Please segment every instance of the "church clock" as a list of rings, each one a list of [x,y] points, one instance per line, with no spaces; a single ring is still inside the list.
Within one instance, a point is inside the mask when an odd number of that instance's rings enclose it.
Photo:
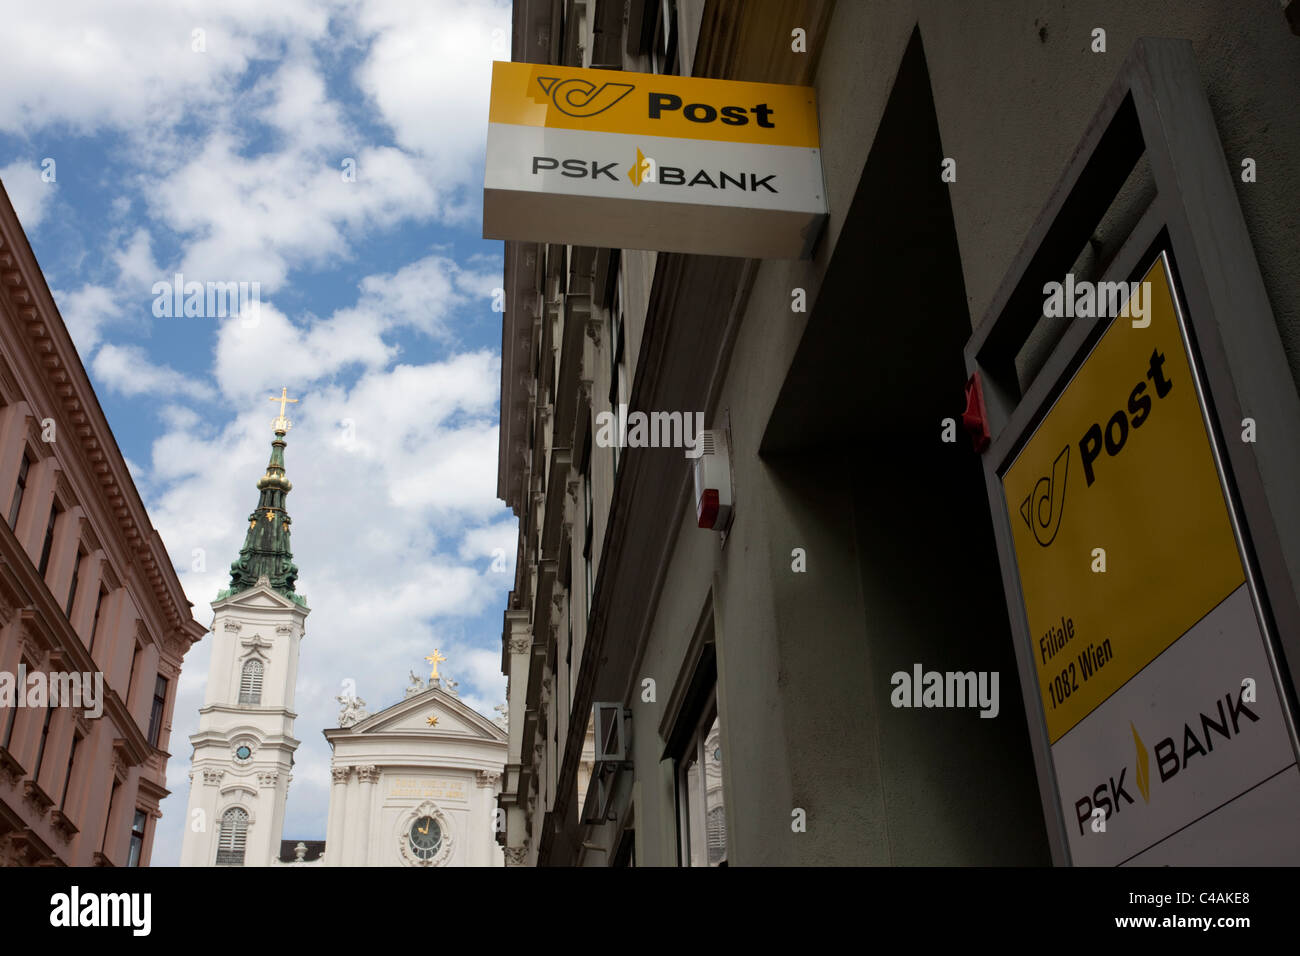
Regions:
[[[421,816],[411,824],[408,835],[408,840],[412,854],[419,860],[429,860],[436,854],[440,847],[442,840],[441,830],[436,820],[430,816]]]

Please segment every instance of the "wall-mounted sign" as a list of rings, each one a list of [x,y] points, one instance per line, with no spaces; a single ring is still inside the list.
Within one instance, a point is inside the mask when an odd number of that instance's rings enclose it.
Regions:
[[[820,157],[815,91],[811,88],[497,61],[493,67],[484,195],[484,237],[757,258],[807,258],[825,221],[827,209]]]
[[[1300,803],[1300,772],[1239,546],[1167,261],[1163,254],[1146,274],[1136,294],[1144,296],[1145,322],[1114,319],[1002,477],[1055,778],[1072,859],[1077,864],[1212,862],[1220,842],[1249,847],[1254,860],[1294,861],[1300,845],[1295,819]]]

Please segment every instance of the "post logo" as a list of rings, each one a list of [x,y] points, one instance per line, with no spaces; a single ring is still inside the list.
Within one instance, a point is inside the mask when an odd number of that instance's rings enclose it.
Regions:
[[[1133,735],[1136,748],[1137,759],[1136,764],[1136,784],[1145,802],[1149,804],[1150,789],[1149,766],[1149,758],[1148,753],[1134,725],[1131,721],[1130,725]]]
[[[628,176],[634,187],[638,187],[644,182],[654,182],[653,165],[653,160],[645,157],[641,150],[637,147],[635,163],[628,171]]]
[[[1022,502],[1020,512],[1041,547],[1047,547],[1054,541],[1061,524],[1068,471],[1070,446],[1066,445],[1053,464],[1051,476],[1045,476],[1039,479],[1031,493]]]
[[[561,81],[556,77],[538,77],[538,83],[551,99],[556,108],[567,115],[578,118],[585,118],[597,115],[612,107],[634,89],[634,84],[607,82],[598,87],[593,83],[583,78],[572,78]]]

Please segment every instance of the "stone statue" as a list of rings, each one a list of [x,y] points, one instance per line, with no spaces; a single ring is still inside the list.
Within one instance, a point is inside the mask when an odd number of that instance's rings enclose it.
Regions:
[[[339,727],[344,728],[350,727],[369,716],[366,710],[365,700],[355,696],[347,697],[340,695],[335,698],[341,705],[339,717]]]
[[[493,709],[498,715],[493,722],[501,729],[508,732],[508,714],[506,704],[496,704]]]
[[[403,696],[408,697],[421,692],[426,688],[423,680],[412,671],[408,671],[410,680]]]

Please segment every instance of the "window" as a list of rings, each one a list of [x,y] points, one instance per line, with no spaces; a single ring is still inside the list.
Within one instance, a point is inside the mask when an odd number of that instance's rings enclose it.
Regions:
[[[105,852],[107,837],[109,830],[109,823],[111,822],[113,809],[117,794],[120,786],[120,782],[115,777],[110,794],[101,843],[101,854]]]
[[[30,464],[28,453],[24,452],[18,475],[9,513],[8,523],[11,529],[15,529],[25,493]]]
[[[6,707],[6,727],[3,742],[4,749],[8,750],[10,746],[18,712],[16,707]],[[29,674],[38,669],[24,657],[20,663]]]
[[[127,867],[139,867],[142,854],[148,817],[144,810],[136,809],[132,824],[129,855]]]
[[[32,779],[39,783],[39,779],[47,744],[50,726],[54,709],[53,707],[47,705],[40,738],[39,746],[34,769],[32,773]]]
[[[613,859],[612,866],[617,867],[636,867],[635,846],[635,829],[629,826],[624,831],[617,846]]]
[[[108,592],[101,586],[97,597],[92,626],[92,630],[88,650],[93,652],[96,638],[100,622],[100,618],[103,602]]]
[[[680,73],[678,61],[678,29],[676,0],[660,0],[661,12],[655,27],[655,37],[652,56],[652,72],[659,74],[668,74],[675,75]]]
[[[626,403],[627,384],[626,379],[626,364],[624,360],[624,350],[625,326],[621,290],[616,287],[614,300],[610,312],[611,338],[611,384],[608,398],[616,422],[624,420],[619,408]],[[625,437],[620,434],[614,436],[611,446],[613,454],[614,472],[616,478],[620,462],[620,445]]]
[[[585,597],[587,614],[590,615],[593,597],[593,567],[592,554],[594,521],[591,480],[591,445],[589,434],[583,457],[581,469],[583,478],[584,500],[584,545]]]
[[[78,748],[82,740],[82,735],[73,733],[74,735],[65,774],[65,778],[59,804],[60,810],[65,808],[72,780]]]
[[[264,669],[262,662],[256,659],[248,659],[242,667],[239,695],[239,704],[259,705],[261,701],[262,684]]]
[[[134,646],[131,665],[128,677],[127,690],[127,702],[129,707],[134,683],[134,677],[138,660],[139,653],[141,648],[138,642]]]
[[[248,815],[246,811],[240,808],[231,808],[223,814],[219,833],[216,865],[242,866],[244,862],[245,847],[247,835]]]
[[[53,544],[56,521],[61,509],[56,499],[51,509],[37,572],[43,577],[46,573]]]
[[[566,702],[566,706],[572,703],[573,685],[572,650],[576,637],[573,622],[573,591],[572,572],[571,549],[567,552],[570,556],[567,563],[565,597],[567,621],[567,638],[565,650],[565,662],[567,674],[567,681],[566,685],[569,698]]]
[[[152,703],[148,733],[148,740],[151,746],[157,747],[161,732],[164,717],[168,687],[168,679],[159,674],[156,679],[154,698]]]
[[[84,551],[78,550],[70,587],[65,606],[65,615],[71,620],[79,579],[81,565],[85,557]]]
[[[688,866],[726,866],[726,818],[723,794],[721,737],[715,697],[711,696],[703,717],[689,741],[678,765],[677,778],[680,851],[682,864]]]

